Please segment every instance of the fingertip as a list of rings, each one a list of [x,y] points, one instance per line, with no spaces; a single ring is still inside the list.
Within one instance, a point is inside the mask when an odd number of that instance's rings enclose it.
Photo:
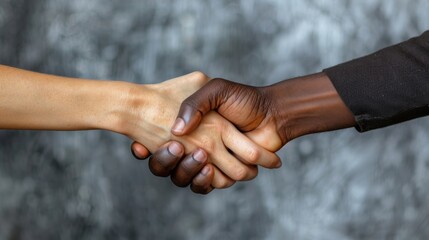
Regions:
[[[201,170],[200,174],[202,174],[204,176],[209,176],[209,174],[213,174],[213,169],[211,165],[207,165]]]
[[[192,154],[192,158],[196,161],[200,163],[201,163],[201,164],[206,162],[208,158],[207,154],[204,149],[199,148]]]
[[[165,177],[170,175],[173,170],[177,165],[180,161],[184,153],[184,149],[183,145],[175,141],[171,141],[161,146],[152,156],[149,160],[149,168],[152,173],[157,176]]]
[[[277,169],[281,167],[282,165],[282,161],[281,159],[277,154],[273,153],[275,159],[276,160],[272,161],[271,167],[268,167],[272,169]]]
[[[150,152],[149,151],[146,147],[141,144],[137,142],[133,142],[131,145],[131,152],[136,159],[141,160],[148,158],[150,156]]]
[[[184,120],[182,118],[178,117],[175,121],[171,129],[171,131],[174,135],[179,136],[184,134],[184,131],[186,124]]]
[[[177,157],[182,157],[184,153],[184,149],[183,145],[175,141],[171,141],[168,146],[167,149],[169,153]]]
[[[194,178],[191,185],[191,190],[196,193],[203,194],[207,194],[211,192],[214,188],[211,184],[213,180],[214,176],[214,170],[212,165],[210,164],[209,164],[202,168],[202,169],[198,175],[194,177]]]
[[[192,180],[193,185],[202,187],[210,185],[213,179],[214,175],[214,170],[211,164],[207,164],[207,165],[203,167],[199,173],[194,177],[193,182]]]
[[[205,154],[201,150],[197,149],[197,150],[183,158],[178,164],[172,172],[171,179],[175,185],[181,187],[185,187],[189,185],[200,173],[202,168],[207,164],[207,158]],[[206,182],[209,184],[211,183],[211,179],[207,180],[203,177],[202,182]]]
[[[282,166],[282,162],[279,158],[279,160],[275,166],[273,167],[277,169],[281,167]]]
[[[172,134],[176,135],[177,136],[181,136],[189,133],[199,126],[200,121],[201,123],[202,115],[203,115],[201,112],[186,104],[182,104],[177,118],[171,129]]]

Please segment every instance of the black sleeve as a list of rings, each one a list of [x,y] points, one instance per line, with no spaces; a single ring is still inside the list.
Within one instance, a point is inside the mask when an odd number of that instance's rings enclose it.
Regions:
[[[361,132],[383,127],[415,118],[421,117],[429,114],[429,30],[422,34],[422,35],[396,45],[388,47],[370,55],[347,62],[324,70],[332,82],[344,102],[353,113],[357,124],[356,128]]]

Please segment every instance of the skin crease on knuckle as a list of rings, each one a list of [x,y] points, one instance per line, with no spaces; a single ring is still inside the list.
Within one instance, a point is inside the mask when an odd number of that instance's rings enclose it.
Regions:
[[[243,167],[237,167],[234,171],[235,173],[233,177],[232,175],[233,180],[238,181],[242,181],[247,179],[249,174],[247,173],[249,172],[247,168]]]
[[[260,149],[257,148],[256,145],[249,145],[248,143],[244,143],[236,142],[235,133],[234,134],[235,129],[227,129],[233,127],[229,125],[225,127],[224,128],[223,135],[226,141],[229,142],[235,142],[233,143],[239,145],[239,148],[241,148],[242,156],[236,156],[238,157],[243,160],[245,161],[243,162],[253,165],[259,164],[259,160],[262,154]]]
[[[256,145],[243,142],[237,139],[237,131],[232,124],[226,124],[226,126],[222,128],[222,139],[225,144],[227,148],[235,149],[236,152],[233,151],[232,154],[235,158],[239,159],[244,165],[244,167],[241,167],[242,169],[237,168],[233,178],[235,180],[240,180],[240,181],[253,179],[257,176],[258,170],[256,164],[258,163],[262,153],[260,152],[261,150],[256,147]],[[230,144],[234,144],[236,146],[231,146]]]
[[[183,103],[193,109],[196,109],[202,112],[206,112],[208,111],[216,105],[218,100],[223,98],[218,96],[219,94],[224,92],[223,89],[224,81],[223,79],[215,78],[216,79],[209,80],[209,82],[198,91],[193,94],[192,97],[186,99]]]
[[[213,122],[206,125],[209,130],[208,134],[200,137],[199,139],[201,148],[205,149],[212,157],[209,158],[211,162],[218,162],[226,160],[224,159],[220,159],[216,153],[223,151],[228,155],[226,146],[224,146],[225,142],[223,140],[223,135],[227,134],[231,131],[233,126],[227,122],[221,117],[217,115]],[[245,176],[241,176],[245,174],[246,170],[239,170],[239,174],[233,173],[236,178],[247,177]],[[238,162],[240,160],[234,159]],[[233,175],[229,177],[234,178]],[[214,135],[217,138],[213,138]],[[231,172],[236,172],[235,170]]]
[[[203,149],[210,155],[214,155],[218,149],[218,145],[223,144],[220,138],[220,129],[219,125],[223,124],[221,121],[221,117],[216,114],[208,114],[203,120],[201,124],[200,124],[198,128],[188,135],[181,138],[185,140],[183,143],[185,144],[185,149],[188,142],[199,147]]]
[[[248,148],[246,152],[247,152],[247,161],[252,164],[258,164],[261,154],[259,150],[252,147]]]

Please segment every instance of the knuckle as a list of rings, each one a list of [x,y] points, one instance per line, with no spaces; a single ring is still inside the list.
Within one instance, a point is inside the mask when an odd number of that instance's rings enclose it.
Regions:
[[[253,148],[249,148],[247,152],[247,161],[251,164],[258,164],[259,160],[261,156],[261,152],[257,149]]]
[[[211,138],[214,136],[204,135],[200,137],[199,142],[200,142],[199,146],[207,152],[210,153],[215,151],[216,145],[215,141]]]
[[[196,80],[200,82],[205,83],[209,78],[206,74],[200,71],[195,71],[191,73],[192,77]]]
[[[202,79],[207,78],[207,75],[201,71],[195,71],[191,73],[193,77],[194,76],[195,78]]]
[[[248,171],[247,168],[243,167],[237,167],[234,172],[232,178],[233,180],[238,181],[242,181],[246,179],[248,175]]]

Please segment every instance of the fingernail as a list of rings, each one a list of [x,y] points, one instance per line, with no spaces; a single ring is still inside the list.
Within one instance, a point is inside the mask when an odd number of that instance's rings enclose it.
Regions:
[[[205,176],[207,176],[210,170],[211,169],[207,166],[205,166],[201,171],[200,173],[204,175]]]
[[[276,166],[274,167],[279,168],[282,166],[282,162],[280,160],[276,165]]]
[[[172,127],[172,131],[177,132],[175,133],[179,133],[183,132],[183,131],[185,127],[185,123],[183,119],[181,118],[177,118],[175,121],[175,122]]]
[[[182,150],[178,143],[174,142],[173,142],[167,147],[169,148],[167,148],[170,153],[175,156],[181,156],[182,152]]]
[[[196,160],[198,162],[202,163],[204,162],[206,157],[204,153],[201,149],[199,149],[195,152],[194,152],[192,156],[194,160]]]

